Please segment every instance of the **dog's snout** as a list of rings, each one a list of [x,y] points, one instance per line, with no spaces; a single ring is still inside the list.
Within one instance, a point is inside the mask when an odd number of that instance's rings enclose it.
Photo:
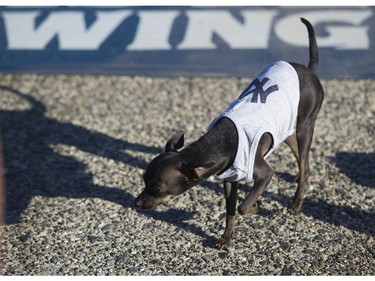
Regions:
[[[141,209],[149,209],[155,206],[154,202],[151,200],[150,199],[148,195],[144,192],[143,192],[135,199],[134,204],[135,207]]]

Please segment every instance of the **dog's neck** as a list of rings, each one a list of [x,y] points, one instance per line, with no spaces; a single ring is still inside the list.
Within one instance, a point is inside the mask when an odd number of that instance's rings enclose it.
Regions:
[[[215,125],[215,126],[204,135],[184,149],[180,153],[183,160],[192,167],[201,170],[200,178],[205,179],[212,175],[217,174],[225,170],[231,166],[236,156],[238,143],[238,136],[236,128],[232,121],[226,118],[221,118]]]

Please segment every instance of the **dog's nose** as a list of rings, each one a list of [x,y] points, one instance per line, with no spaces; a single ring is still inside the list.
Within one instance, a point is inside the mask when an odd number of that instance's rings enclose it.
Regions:
[[[135,198],[134,205],[135,207],[140,208],[141,208],[142,204],[142,200],[141,200],[137,198],[136,200]]]

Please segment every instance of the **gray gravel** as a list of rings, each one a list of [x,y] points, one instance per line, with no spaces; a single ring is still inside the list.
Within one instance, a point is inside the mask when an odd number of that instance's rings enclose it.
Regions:
[[[184,130],[187,144],[205,132],[207,124],[233,100],[247,84],[251,78],[160,78],[104,76],[0,74],[0,121],[5,148],[7,191],[7,210],[3,246],[5,265],[1,273],[5,275],[302,275],[375,275],[375,182],[374,178],[375,80],[322,80],[327,95],[316,125],[315,138],[312,145],[310,186],[300,215],[291,215],[286,210],[286,206],[296,187],[292,180],[298,169],[288,147],[282,146],[269,158],[277,172],[262,197],[262,209],[259,214],[238,218],[234,247],[229,253],[212,248],[215,238],[223,233],[225,214],[223,194],[220,183],[212,179],[154,210],[137,212],[132,206],[133,199],[143,188],[141,176],[146,165],[163,146],[166,138],[178,129]],[[249,187],[243,184],[239,196],[242,201]]]

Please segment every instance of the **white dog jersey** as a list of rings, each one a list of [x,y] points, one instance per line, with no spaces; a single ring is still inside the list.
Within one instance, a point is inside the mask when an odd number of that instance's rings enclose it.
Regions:
[[[265,156],[266,159],[273,150],[289,136],[293,134],[296,120],[300,95],[298,75],[295,70],[289,63],[282,61],[278,61],[266,67],[263,71],[244,91],[229,107],[229,108],[212,121],[208,128],[211,129],[220,118],[226,117],[233,121],[237,129],[238,135],[238,147],[236,156],[232,166],[220,174],[216,175],[219,179],[224,179],[230,181],[238,181],[243,179],[249,181],[253,179],[253,171],[256,151],[261,137],[266,132],[270,133],[273,138],[273,144],[270,150]]]

